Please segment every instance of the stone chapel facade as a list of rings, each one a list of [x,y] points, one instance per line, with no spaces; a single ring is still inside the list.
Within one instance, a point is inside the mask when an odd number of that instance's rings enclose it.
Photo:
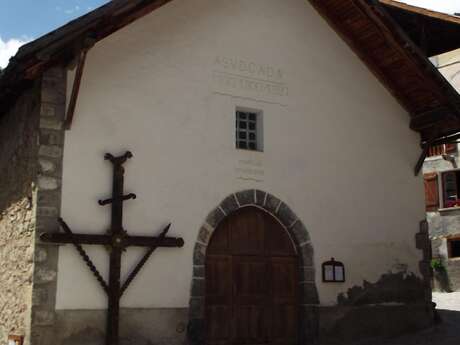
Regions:
[[[12,336],[24,336],[25,344],[101,344],[104,340],[107,297],[73,247],[41,242],[40,234],[60,232],[57,217],[62,217],[76,233],[102,234],[109,228],[110,210],[97,204],[111,194],[113,172],[103,156],[107,153],[118,155],[130,150],[134,156],[125,166],[125,191],[137,193],[137,199],[124,204],[124,228],[132,235],[157,235],[164,226],[172,222],[171,235],[185,239],[184,248],[159,248],[124,295],[120,319],[122,344],[306,344],[333,339],[346,342],[371,336],[389,336],[430,326],[433,318],[430,283],[429,253],[421,177],[414,177],[413,169],[421,150],[433,133],[444,134],[448,131],[433,113],[433,107],[451,107],[450,117],[460,116],[450,102],[456,94],[379,3],[363,1],[241,0],[230,2],[210,0],[140,1],[116,0],[22,48],[0,79],[0,207],[0,285],[0,343]],[[108,251],[102,246],[84,246],[105,280],[108,274]],[[123,255],[121,278],[125,279],[145,250],[129,248]],[[326,266],[333,258],[343,269],[331,273]]]

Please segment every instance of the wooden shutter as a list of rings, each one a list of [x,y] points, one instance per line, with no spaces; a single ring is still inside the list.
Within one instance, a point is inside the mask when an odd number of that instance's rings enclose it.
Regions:
[[[445,147],[445,153],[447,154],[456,153],[457,151],[457,144],[446,144]]]
[[[426,207],[426,211],[431,212],[436,211],[439,207],[439,200],[438,181],[438,177],[437,173],[430,173],[428,174],[424,174],[425,197]]]
[[[429,148],[428,155],[429,157],[441,155],[443,152],[443,145],[440,145],[436,146],[430,146]]]

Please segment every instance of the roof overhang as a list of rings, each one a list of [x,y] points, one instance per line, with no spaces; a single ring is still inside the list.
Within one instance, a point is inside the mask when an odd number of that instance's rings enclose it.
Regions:
[[[411,117],[411,128],[420,132],[424,140],[460,131],[460,96],[434,67],[420,49],[402,29],[378,0],[308,0],[349,45],[409,113]],[[12,61],[0,79],[0,114],[10,107],[18,94],[34,80],[38,78],[45,69],[57,64],[68,64],[83,50],[95,44],[109,35],[171,1],[172,0],[115,0],[22,47]]]
[[[43,71],[54,65],[66,65],[72,62],[80,53],[113,33],[166,4],[172,0],[114,0],[29,43],[21,47],[17,53],[10,61],[0,78],[0,116],[16,101],[17,95],[21,93],[23,89],[31,85],[33,81],[40,77]]]
[[[428,56],[434,56],[460,48],[460,17],[410,5],[394,0],[379,0],[391,16],[401,27],[418,47]]]
[[[310,1],[330,24],[349,45],[409,113],[411,117],[411,128],[421,133],[423,140],[460,131],[460,97],[457,92],[432,64],[427,57],[402,29],[377,0],[312,0]]]

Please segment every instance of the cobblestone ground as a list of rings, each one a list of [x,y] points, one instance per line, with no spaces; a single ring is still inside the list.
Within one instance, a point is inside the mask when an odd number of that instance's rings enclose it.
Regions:
[[[416,334],[408,335],[384,342],[378,343],[378,345],[460,345],[460,292],[456,292],[454,293],[433,293],[433,299],[436,304],[437,302],[437,308],[442,319],[442,322],[436,326],[430,329]],[[375,342],[362,344],[363,345],[377,345],[377,343]]]

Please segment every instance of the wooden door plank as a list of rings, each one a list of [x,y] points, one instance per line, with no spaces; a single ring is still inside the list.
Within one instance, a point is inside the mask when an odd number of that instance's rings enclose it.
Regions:
[[[232,333],[231,320],[233,316],[232,307],[232,257],[228,256],[208,255],[206,262],[206,289],[205,314],[206,320],[211,321],[206,323],[206,338],[209,345],[230,345]]]
[[[233,256],[233,307],[234,313],[233,344],[237,345],[242,344],[251,344],[266,343],[268,338],[267,331],[267,316],[269,312],[270,305],[269,301],[270,295],[269,263],[265,257],[243,256]]]
[[[271,299],[273,314],[273,323],[271,329],[271,345],[297,344],[298,339],[299,322],[298,319],[299,293],[299,266],[298,259],[294,257],[272,257],[271,260],[272,280],[271,284],[273,288],[272,301]]]
[[[216,230],[210,243],[206,261],[206,317],[208,328],[206,345],[297,345],[299,328],[298,316],[299,300],[298,283],[299,265],[295,247],[288,233],[279,222],[268,214],[256,208],[246,208],[236,212],[222,222]]]

